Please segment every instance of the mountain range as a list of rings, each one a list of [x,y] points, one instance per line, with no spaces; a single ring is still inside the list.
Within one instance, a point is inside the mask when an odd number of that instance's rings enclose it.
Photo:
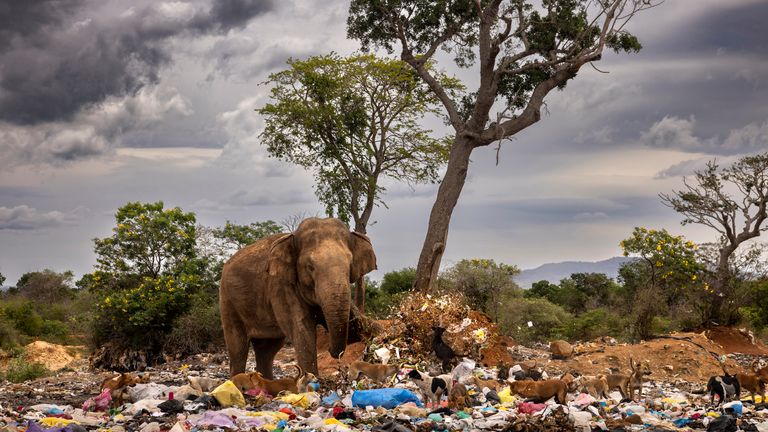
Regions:
[[[532,269],[523,270],[520,274],[514,277],[515,282],[521,287],[526,289],[531,287],[533,283],[542,280],[546,280],[555,284],[574,273],[603,273],[611,278],[616,279],[618,275],[618,270],[621,265],[633,259],[626,257],[614,257],[604,260],[595,262],[575,261],[568,261],[556,263],[548,263]]]

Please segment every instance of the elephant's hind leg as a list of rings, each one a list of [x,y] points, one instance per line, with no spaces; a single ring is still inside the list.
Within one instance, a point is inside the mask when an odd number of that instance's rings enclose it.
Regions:
[[[244,328],[237,323],[229,322],[222,314],[222,320],[225,324],[224,331],[225,342],[228,350],[230,367],[230,376],[245,372],[248,353],[249,349],[248,336]]]
[[[256,363],[256,368],[266,379],[273,379],[273,373],[272,369],[274,358],[284,344],[285,338],[278,338],[276,339],[256,339],[252,340]]]

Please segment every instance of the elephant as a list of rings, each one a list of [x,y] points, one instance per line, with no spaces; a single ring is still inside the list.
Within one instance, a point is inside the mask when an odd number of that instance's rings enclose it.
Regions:
[[[220,286],[220,309],[222,326],[230,361],[231,376],[244,372],[250,344],[254,350],[257,370],[266,378],[272,379],[272,364],[275,356],[288,338],[295,348],[298,365],[304,370],[317,374],[316,327],[319,323],[328,329],[330,341],[329,353],[338,359],[346,347],[351,305],[350,284],[376,268],[376,257],[370,239],[365,235],[350,231],[342,221],[332,218],[310,218],[303,221],[293,233],[271,235],[241,249],[226,262],[223,268]]]

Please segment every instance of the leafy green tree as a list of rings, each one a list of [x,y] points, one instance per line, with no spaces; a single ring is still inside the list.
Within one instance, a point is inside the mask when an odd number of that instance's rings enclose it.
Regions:
[[[549,301],[554,303],[556,296],[559,290],[559,286],[550,282],[546,280],[541,280],[533,283],[530,289],[524,291],[524,298],[544,298]]]
[[[557,338],[563,338],[566,334],[568,323],[572,320],[572,316],[560,306],[554,304],[543,298],[518,298],[511,301],[504,301],[500,307],[498,324],[502,332],[511,336],[520,344],[525,344],[533,342],[545,342]]]
[[[237,224],[227,221],[224,227],[213,229],[213,235],[218,238],[224,241],[226,246],[236,251],[265,237],[282,232],[282,227],[272,220],[268,220],[260,222],[255,222],[245,225]]]
[[[626,23],[638,12],[653,6],[654,0],[545,0],[538,2],[527,0],[449,0],[437,1],[415,0],[351,0],[347,28],[348,36],[361,42],[364,49],[379,47],[391,52],[399,51],[400,58],[412,68],[440,101],[448,122],[455,129],[448,164],[431,212],[426,236],[418,262],[416,288],[427,292],[434,284],[446,244],[450,220],[466,179],[472,150],[509,138],[539,121],[545,98],[553,89],[563,89],[585,64],[600,61],[606,47],[618,51],[633,52],[642,48],[637,39],[625,30]],[[453,54],[455,64],[466,69],[474,66],[476,90],[453,96],[429,66],[438,50]]]
[[[416,272],[414,267],[407,267],[400,270],[393,271],[386,273],[383,277],[379,288],[384,292],[390,295],[400,294],[408,291],[412,288]]]
[[[272,102],[257,110],[265,117],[266,125],[261,136],[270,155],[296,164],[313,171],[316,179],[316,194],[329,213],[347,222],[353,221],[355,231],[365,233],[375,204],[383,204],[384,187],[380,184],[384,177],[413,184],[437,180],[437,172],[447,157],[444,141],[431,136],[431,132],[418,124],[424,115],[435,111],[437,99],[406,64],[400,61],[365,55],[346,57],[331,54],[303,60],[289,60],[290,69],[270,75],[268,83],[275,85],[271,91]],[[456,82],[438,74],[438,78],[448,88],[453,88]]]
[[[261,137],[270,155],[299,165],[314,172],[316,195],[325,206],[327,213],[348,223],[353,220],[355,232],[365,233],[375,205],[384,205],[382,179],[387,178],[412,184],[436,181],[439,170],[447,158],[445,141],[431,136],[431,131],[419,126],[419,121],[427,114],[435,111],[437,99],[406,64],[397,60],[378,58],[372,55],[360,55],[343,58],[335,54],[310,58],[304,61],[290,60],[288,70],[270,75],[272,102],[257,111],[265,117],[266,125]],[[360,278],[355,292],[356,306],[362,310],[364,306],[364,279]],[[436,78],[448,90],[456,87],[457,82],[437,73]]]
[[[714,269],[707,321],[713,321],[724,324],[732,324],[737,317],[731,305],[736,294],[737,284],[731,283],[734,275],[729,264],[732,255],[743,243],[757,237],[768,228],[765,223],[768,218],[768,152],[757,155],[743,157],[730,166],[721,169],[714,161],[710,161],[705,169],[695,172],[693,181],[684,180],[684,189],[670,194],[659,194],[662,202],[684,216],[682,224],[700,224],[714,229],[719,235],[718,257]]]
[[[94,239],[98,270],[117,275],[129,274],[144,277],[156,278],[166,273],[179,273],[182,269],[182,264],[195,257],[195,213],[185,213],[179,208],[165,208],[162,200],[154,203],[129,202],[118,210],[115,215],[116,223],[112,236],[101,239]]]
[[[487,313],[495,320],[499,320],[499,308],[503,296],[511,294],[521,296],[520,289],[513,281],[513,277],[521,272],[517,266],[501,263],[497,263],[492,259],[464,259],[444,272],[443,279],[447,281],[449,287],[463,293],[473,308],[482,310]]]
[[[710,291],[711,287],[702,278],[704,267],[697,259],[696,252],[697,247],[692,241],[687,241],[681,236],[672,236],[665,230],[657,230],[635,227],[632,236],[620,242],[624,256],[637,255],[640,259],[623,265],[620,269],[620,274],[626,287],[633,291],[632,309],[635,319],[633,332],[636,337],[646,338],[652,334],[654,319],[671,305],[685,299],[687,295],[698,290]]]
[[[40,271],[28,272],[22,275],[16,284],[16,294],[45,306],[49,307],[65,300],[74,298],[74,290],[73,281],[74,275],[72,271],[67,271],[59,273],[49,269]]]
[[[164,208],[163,202],[149,203],[130,202],[116,211],[116,226],[111,237],[94,240],[97,263],[95,271],[78,281],[78,285],[96,294],[97,310],[93,323],[93,342],[98,347],[109,341],[112,349],[144,349],[152,361],[158,358],[167,336],[177,319],[188,310],[193,296],[204,294],[215,295],[216,286],[207,269],[208,261],[198,256],[196,245],[196,218],[193,212],[187,213],[178,208]]]

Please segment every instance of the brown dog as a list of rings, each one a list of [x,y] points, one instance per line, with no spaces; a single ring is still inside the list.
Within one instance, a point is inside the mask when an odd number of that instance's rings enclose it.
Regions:
[[[634,400],[634,390],[638,390],[638,398],[642,397],[642,384],[645,376],[651,374],[650,364],[647,360],[641,364],[637,364],[630,356],[630,366],[631,372],[629,375],[621,374],[610,374],[605,376],[609,390],[618,389],[624,400],[628,398]]]
[[[286,378],[271,380],[264,378],[260,372],[246,373],[237,374],[231,378],[232,382],[243,392],[253,389],[260,389],[272,396],[276,396],[281,392],[285,391],[293,393],[298,393],[298,382],[304,374],[303,369],[297,365],[293,365],[297,370],[297,375],[292,378]]]
[[[766,382],[757,374],[740,373],[735,375],[742,390],[750,391],[753,403],[756,403],[755,398],[755,394],[759,394],[764,402],[765,396]],[[741,395],[737,395],[738,398]]]
[[[538,402],[543,402],[554,396],[558,404],[566,404],[567,384],[559,379],[551,379],[543,381],[532,381],[528,380],[520,381],[514,381],[510,383],[510,391],[523,397],[533,399]]]
[[[122,373],[120,375],[104,379],[101,385],[101,392],[109,388],[113,406],[119,406],[123,404],[124,400],[124,395],[127,387],[132,386],[136,384],[149,382],[149,374],[144,374],[140,376],[135,375],[132,373]]]
[[[606,398],[609,390],[609,387],[606,375],[599,375],[597,376],[583,376],[579,377],[574,380],[575,390],[573,390],[587,393],[596,398]]]
[[[466,386],[460,383],[455,383],[451,388],[448,397],[448,406],[453,409],[462,410],[467,406],[467,398],[468,392]]]
[[[764,383],[768,383],[768,366],[762,367],[763,368],[758,368],[759,364],[758,360],[755,360],[752,364],[752,368],[756,375],[761,378]]]
[[[297,388],[300,393],[303,393],[311,391],[316,391],[308,385],[314,382],[318,382],[317,378],[313,373],[307,372],[297,380]]]
[[[391,364],[393,365],[375,364],[363,361],[355,361],[348,366],[348,376],[350,380],[358,380],[360,372],[378,383],[382,383],[400,370],[399,365]]]
[[[500,390],[500,385],[498,381],[490,379],[488,380],[483,380],[476,376],[472,376],[472,381],[475,386],[479,389],[486,387],[493,390],[497,392]]]

